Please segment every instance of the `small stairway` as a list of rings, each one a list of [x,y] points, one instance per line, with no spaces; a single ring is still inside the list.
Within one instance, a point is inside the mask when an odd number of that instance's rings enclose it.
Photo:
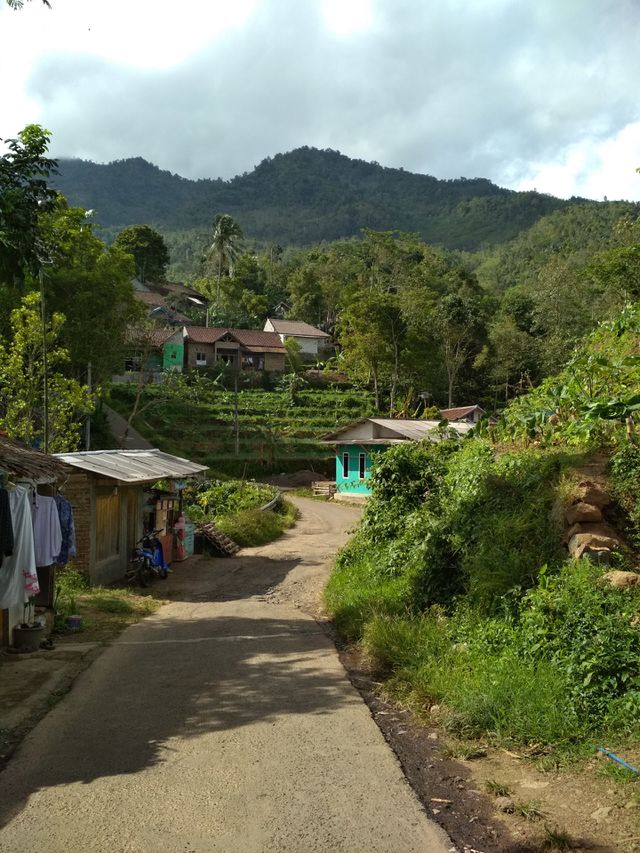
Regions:
[[[217,529],[213,523],[208,522],[197,524],[195,528],[195,533],[201,536],[222,556],[232,556],[240,550],[239,545]]]

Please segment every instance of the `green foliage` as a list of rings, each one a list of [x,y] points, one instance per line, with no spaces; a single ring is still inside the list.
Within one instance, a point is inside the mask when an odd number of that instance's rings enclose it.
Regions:
[[[220,530],[242,547],[260,546],[277,539],[284,531],[295,524],[296,516],[295,506],[284,500],[281,506],[274,510],[261,511],[257,509],[249,509],[221,518],[217,525]]]
[[[536,388],[511,403],[504,413],[502,435],[509,439],[529,440],[534,439],[546,444],[563,442],[572,445],[599,445],[614,438],[624,420],[640,409],[640,360],[636,354],[640,337],[640,308],[636,305],[628,305],[612,319],[601,323],[575,351],[560,374],[546,379]]]
[[[636,444],[625,443],[611,456],[609,467],[609,480],[613,495],[621,508],[625,511],[628,521],[629,531],[636,547],[640,547],[640,449]]]
[[[159,232],[147,225],[132,225],[122,230],[115,238],[114,245],[119,249],[133,257],[135,265],[135,274],[140,282],[161,280],[165,278],[167,267],[170,261],[169,253],[163,237]]]
[[[195,520],[205,520],[218,521],[223,517],[259,507],[268,503],[276,496],[278,490],[273,487],[249,481],[235,481],[206,480],[188,484],[183,493],[185,501],[185,510],[189,516]]]
[[[152,221],[162,229],[205,229],[209,224],[212,210],[224,210],[243,223],[245,233],[266,243],[306,245],[358,235],[362,227],[383,230],[393,228],[420,233],[425,240],[452,248],[471,249],[511,239],[546,214],[574,204],[533,192],[521,193],[504,190],[483,179],[441,180],[346,157],[336,151],[304,147],[263,160],[252,172],[227,181],[219,179],[191,181],[163,171],[140,158],[116,161],[105,167],[81,160],[62,160],[57,185],[73,203],[99,210],[102,225],[121,225],[139,221]]]
[[[519,639],[523,654],[533,659],[550,661],[565,673],[568,681],[568,691],[575,709],[585,720],[596,721],[606,716],[610,703],[629,692],[637,694],[640,689],[640,630],[631,624],[640,604],[640,593],[629,590],[620,590],[599,582],[600,569],[586,560],[566,563],[557,575],[541,571],[538,586],[526,595],[520,605]]]
[[[215,472],[237,477],[257,477],[271,471],[277,473],[311,468],[330,475],[335,469],[335,458],[331,449],[319,443],[322,436],[348,423],[373,413],[371,395],[364,390],[357,394],[350,390],[329,388],[297,390],[295,406],[291,407],[289,395],[285,391],[242,388],[238,396],[240,435],[240,454],[234,455],[233,413],[234,407],[233,393],[205,382],[198,371],[183,374],[184,386],[177,384],[170,395],[164,393],[161,386],[145,386],[142,390],[140,412],[132,424],[156,446],[210,466]],[[135,400],[136,388],[133,384],[116,384],[110,390],[110,404],[125,417],[129,416]]]
[[[29,445],[43,446],[45,442],[45,420],[43,326],[39,293],[31,293],[24,297],[21,307],[11,312],[12,339],[0,342],[0,426],[11,436]],[[64,375],[60,370],[69,360],[68,352],[57,344],[65,318],[55,312],[46,324],[48,392],[48,452],[63,452],[76,449],[79,443],[83,418],[92,411],[94,404],[87,388],[75,380]]]
[[[374,467],[372,496],[359,531],[340,554],[326,591],[326,601],[340,631],[350,639],[360,639],[369,660],[392,694],[419,707],[436,703],[444,709],[447,727],[462,737],[492,736],[503,742],[542,743],[575,750],[583,741],[616,733],[636,737],[640,732],[640,632],[635,621],[640,605],[640,590],[619,590],[601,582],[601,570],[587,560],[562,562],[559,533],[551,518],[566,467],[578,460],[558,450],[507,451],[498,456],[483,439],[436,444],[404,444],[385,452]],[[621,495],[627,495],[635,512],[639,458],[634,449],[619,453],[613,470]]]
[[[39,214],[51,208],[56,198],[56,192],[48,186],[47,179],[56,166],[56,161],[45,156],[49,145],[50,132],[33,123],[20,132],[17,139],[5,139],[4,143],[8,151],[0,157],[0,284],[12,285],[21,284],[27,273],[36,274],[49,259],[49,248],[40,230]]]

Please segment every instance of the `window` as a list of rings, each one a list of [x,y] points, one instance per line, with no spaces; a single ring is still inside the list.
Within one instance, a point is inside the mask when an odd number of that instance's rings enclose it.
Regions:
[[[196,352],[196,365],[199,366],[206,366],[207,362],[206,353],[200,352]]]
[[[349,452],[344,452],[342,458],[342,474],[343,478],[348,479],[349,475]]]
[[[359,453],[359,479],[365,479],[366,469],[366,457],[365,453]]]

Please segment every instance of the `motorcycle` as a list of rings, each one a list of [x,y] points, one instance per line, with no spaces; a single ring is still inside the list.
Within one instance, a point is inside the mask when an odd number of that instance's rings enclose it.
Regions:
[[[137,542],[126,578],[130,582],[138,583],[142,587],[147,587],[151,579],[155,577],[166,579],[170,570],[169,565],[165,563],[162,547],[158,535],[163,528],[159,528],[148,532]]]

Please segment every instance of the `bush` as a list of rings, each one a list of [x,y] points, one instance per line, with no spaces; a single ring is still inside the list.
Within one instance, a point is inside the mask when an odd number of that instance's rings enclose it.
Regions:
[[[258,546],[266,544],[278,538],[286,529],[291,527],[295,524],[296,516],[296,508],[287,501],[283,501],[281,507],[275,510],[261,511],[257,509],[244,510],[238,513],[222,517],[217,524],[218,528],[225,534],[242,547]]]

